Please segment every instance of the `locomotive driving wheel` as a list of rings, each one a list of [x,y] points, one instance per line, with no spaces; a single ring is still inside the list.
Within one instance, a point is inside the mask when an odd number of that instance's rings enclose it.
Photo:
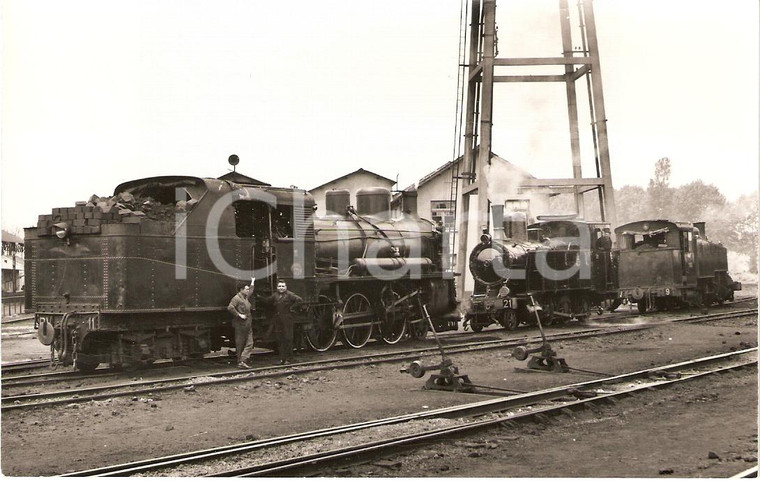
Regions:
[[[308,313],[311,324],[311,328],[306,331],[306,340],[310,347],[316,351],[321,352],[327,351],[335,344],[337,337],[337,331],[334,326],[333,321],[334,308],[330,300],[327,296],[319,296],[319,303],[311,306]]]
[[[591,304],[589,300],[588,296],[584,295],[581,298],[579,303],[580,307],[580,311],[578,315],[578,319],[582,322],[587,321],[591,314]]]
[[[500,312],[499,322],[506,330],[511,331],[515,330],[518,326],[519,322],[516,311],[512,309],[505,309]]]
[[[637,301],[637,309],[640,314],[644,314],[647,312],[648,308],[648,304],[647,297],[645,296],[643,297]]]
[[[380,336],[383,342],[390,344],[395,344],[402,340],[406,332],[406,304],[397,302],[401,297],[388,286],[383,288],[380,296],[380,300],[383,310],[383,315],[379,326]]]
[[[573,313],[573,308],[571,298],[567,295],[563,295],[557,300],[555,314],[553,317],[553,322],[558,323],[566,321],[572,317]]]
[[[423,318],[419,320],[411,323],[410,322],[408,327],[408,331],[412,339],[417,340],[421,340],[426,338],[429,328],[426,319]]]
[[[370,303],[366,296],[360,293],[354,293],[349,297],[344,306],[343,311],[343,320],[341,330],[343,341],[352,348],[361,348],[367,343],[371,336],[374,314]]]

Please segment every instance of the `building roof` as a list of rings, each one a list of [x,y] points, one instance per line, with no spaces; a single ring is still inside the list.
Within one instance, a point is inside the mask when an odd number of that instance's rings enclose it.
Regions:
[[[247,176],[236,171],[231,171],[217,178],[220,180],[224,180],[240,184],[254,185],[265,186],[271,186],[271,184],[263,182],[253,178]]]
[[[448,162],[419,180],[416,186],[418,188],[437,177],[439,175],[446,171],[452,166],[459,163],[463,160],[463,156],[461,156],[455,160]],[[494,160],[499,161],[508,165],[520,172],[527,178],[534,179],[535,177],[523,169],[500,157],[496,154],[492,152],[491,157],[492,161]],[[411,186],[404,190],[410,190]]]
[[[362,173],[372,175],[379,179],[384,180],[393,184],[397,182],[394,180],[372,172],[362,168],[360,168],[355,171],[349,173],[337,178],[331,180],[313,188],[308,190],[312,191],[316,190],[325,186],[331,183],[344,179],[353,175]]]
[[[22,244],[24,243],[24,240],[20,237],[4,230],[2,230],[2,242],[8,242]]]

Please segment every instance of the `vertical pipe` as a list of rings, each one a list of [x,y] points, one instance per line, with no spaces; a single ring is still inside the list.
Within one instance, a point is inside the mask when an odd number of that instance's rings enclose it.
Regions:
[[[466,112],[465,147],[460,166],[460,172],[470,173],[474,171],[474,123],[478,91],[477,86],[478,80],[472,76],[477,67],[478,61],[478,49],[480,33],[480,22],[481,4],[480,0],[472,0],[470,27],[470,37],[468,81],[468,92]],[[467,237],[469,226],[469,194],[462,194],[459,212],[457,233],[458,241],[456,262],[456,271],[460,278],[457,284],[457,297],[461,299],[464,293],[464,285],[467,268]],[[465,178],[462,185],[467,185],[473,181],[469,178]]]
[[[484,12],[482,76],[481,87],[480,138],[477,160],[477,170],[476,179],[478,183],[478,219],[480,228],[487,228],[489,203],[488,194],[488,178],[484,173],[486,165],[490,164],[492,140],[493,90],[494,82],[495,21],[495,0],[484,0],[483,7]]]
[[[592,0],[583,0],[583,12],[586,29],[589,52],[591,60],[591,77],[593,88],[594,115],[596,119],[596,128],[599,146],[600,168],[604,191],[603,191],[602,220],[609,222],[612,227],[616,226],[617,222],[611,174],[609,149],[606,122],[606,116],[603,98],[603,92],[599,54]]]
[[[573,177],[577,179],[582,178],[578,118],[577,99],[575,81],[572,77],[574,70],[574,65],[565,65],[565,72],[566,79],[565,83],[568,108],[568,113],[572,159]],[[563,49],[563,56],[570,58],[573,57],[572,44],[572,38],[570,24],[570,14],[567,0],[559,0],[560,18],[561,30]],[[584,218],[585,210],[583,200],[583,195],[576,186],[574,192],[577,213]]]

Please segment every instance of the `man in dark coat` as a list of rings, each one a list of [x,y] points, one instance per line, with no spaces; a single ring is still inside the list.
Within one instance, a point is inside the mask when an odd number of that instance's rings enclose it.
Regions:
[[[602,236],[597,239],[595,247],[600,250],[609,251],[612,249],[612,241],[610,237],[611,233],[609,228],[604,228]]]
[[[280,359],[280,364],[285,364],[290,363],[293,349],[293,321],[291,309],[294,305],[302,303],[303,299],[299,296],[287,290],[287,284],[283,281],[279,281],[277,287],[277,292],[271,295],[268,300],[272,305],[274,309],[274,322],[278,344],[278,348]]]
[[[245,285],[240,287],[238,292],[231,300],[228,306],[228,310],[233,316],[232,324],[234,329],[236,350],[238,367],[248,369],[252,367],[246,362],[253,352],[252,313],[252,306],[249,300],[249,297],[253,290],[253,280],[251,285]]]

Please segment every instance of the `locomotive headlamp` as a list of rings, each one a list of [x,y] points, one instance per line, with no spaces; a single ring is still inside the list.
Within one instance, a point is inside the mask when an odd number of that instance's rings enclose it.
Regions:
[[[492,239],[490,235],[485,233],[480,236],[480,242],[485,245],[489,245],[490,244]]]
[[[55,232],[56,236],[60,239],[65,239],[69,243],[70,228],[67,223],[61,222],[54,224]]]

